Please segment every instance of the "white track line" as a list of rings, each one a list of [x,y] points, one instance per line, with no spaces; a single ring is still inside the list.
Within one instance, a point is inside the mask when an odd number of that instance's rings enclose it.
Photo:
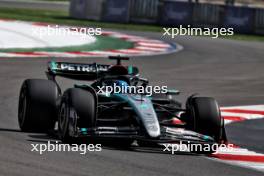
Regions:
[[[134,43],[134,47],[126,49],[116,49],[108,51],[87,51],[81,52],[83,51],[77,52],[49,52],[45,51],[39,52],[0,52],[0,57],[107,57],[110,55],[116,55],[135,56],[139,56],[162,55],[180,51],[184,48],[178,44],[173,44],[167,43],[163,41],[154,39],[150,39],[143,37],[131,35],[124,34],[117,32],[107,31],[103,31],[101,35],[117,38]],[[23,25],[29,25],[43,27],[50,25],[48,23],[36,22],[25,22],[21,21],[11,20],[0,19],[0,21],[5,22],[15,23]],[[62,27],[68,27],[66,26],[59,26]]]
[[[238,147],[234,148],[230,148],[225,151],[220,150],[213,154],[212,157],[215,160],[221,161],[230,164],[236,165],[253,169],[264,172],[264,154],[259,153],[242,148]],[[221,108],[221,113],[223,117],[227,116],[228,117],[232,116],[235,117],[240,117],[246,120],[250,120],[255,119],[264,118],[264,105],[252,105],[248,106],[243,106],[225,107]],[[237,120],[225,120],[225,123],[229,123],[239,121]],[[230,112],[224,112],[226,111],[232,111]]]

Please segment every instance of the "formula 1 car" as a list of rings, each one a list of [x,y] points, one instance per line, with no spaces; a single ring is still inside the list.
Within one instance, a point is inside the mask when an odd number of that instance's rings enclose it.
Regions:
[[[18,119],[21,130],[25,132],[47,132],[54,129],[56,121],[59,137],[64,142],[71,143],[73,140],[85,137],[90,138],[102,139],[106,138],[111,139],[117,139],[121,145],[124,144],[129,145],[136,141],[139,146],[169,143],[187,142],[203,144],[213,144],[226,142],[226,137],[224,125],[224,120],[221,116],[218,104],[213,98],[207,97],[191,96],[187,99],[185,108],[183,108],[180,102],[176,101],[173,97],[180,93],[176,90],[168,90],[163,94],[155,94],[148,96],[143,93],[111,93],[104,91],[102,87],[117,85],[123,88],[130,86],[141,86],[145,87],[149,85],[148,79],[140,77],[138,68],[131,66],[125,66],[121,64],[121,60],[128,60],[129,58],[117,56],[109,58],[117,60],[117,64],[113,65],[69,63],[52,61],[48,63],[48,69],[46,73],[48,80],[36,79],[28,79],[24,81],[20,91],[18,113]],[[77,84],[63,92],[62,91],[56,80],[56,76],[77,80],[87,81],[87,84]]]

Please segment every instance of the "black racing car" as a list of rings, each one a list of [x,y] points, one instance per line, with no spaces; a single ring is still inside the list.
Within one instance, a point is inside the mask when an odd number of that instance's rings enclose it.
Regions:
[[[118,139],[120,146],[124,144],[129,145],[136,141],[139,145],[156,145],[166,143],[178,143],[179,141],[203,144],[213,144],[226,142],[226,137],[224,125],[224,120],[221,116],[218,104],[215,99],[208,97],[191,96],[187,99],[185,108],[182,108],[182,104],[172,98],[180,92],[173,90],[169,90],[164,94],[155,94],[148,96],[143,93],[111,93],[103,91],[101,87],[111,86],[114,83],[121,83],[123,87],[129,86],[141,86],[145,87],[149,85],[148,80],[139,76],[138,69],[135,67],[122,65],[120,60],[128,60],[128,58],[120,57],[109,57],[117,60],[117,64],[113,65],[104,65],[95,63],[91,64],[82,64],[50,61],[46,73],[48,80],[40,79],[28,79],[24,81],[20,91],[19,101],[18,116],[19,125],[22,131],[29,132],[47,132],[55,129],[55,123],[58,122],[58,133],[62,141],[71,143],[74,140],[84,137],[98,139]],[[76,84],[72,87],[63,92],[56,81],[56,76],[79,80],[87,81],[87,84],[83,85]]]

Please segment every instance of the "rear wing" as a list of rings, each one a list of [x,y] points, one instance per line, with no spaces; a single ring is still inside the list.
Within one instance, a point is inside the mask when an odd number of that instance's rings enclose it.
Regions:
[[[66,77],[67,78],[79,80],[95,80],[99,78],[104,75],[108,75],[107,74],[111,75],[110,68],[114,66],[112,65],[107,65],[94,63],[92,64],[74,63],[62,62],[58,62],[52,61],[48,63],[48,70],[47,74],[48,76],[53,78],[56,76]],[[135,67],[129,66],[127,67],[128,71],[128,74],[133,75],[139,74],[138,73],[138,69]]]

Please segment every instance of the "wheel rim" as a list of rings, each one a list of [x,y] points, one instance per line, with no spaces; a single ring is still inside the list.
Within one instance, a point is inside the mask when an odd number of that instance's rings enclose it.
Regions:
[[[65,103],[63,103],[60,110],[59,121],[59,128],[61,137],[64,137],[66,133],[67,129],[67,117],[68,119],[67,107]]]

